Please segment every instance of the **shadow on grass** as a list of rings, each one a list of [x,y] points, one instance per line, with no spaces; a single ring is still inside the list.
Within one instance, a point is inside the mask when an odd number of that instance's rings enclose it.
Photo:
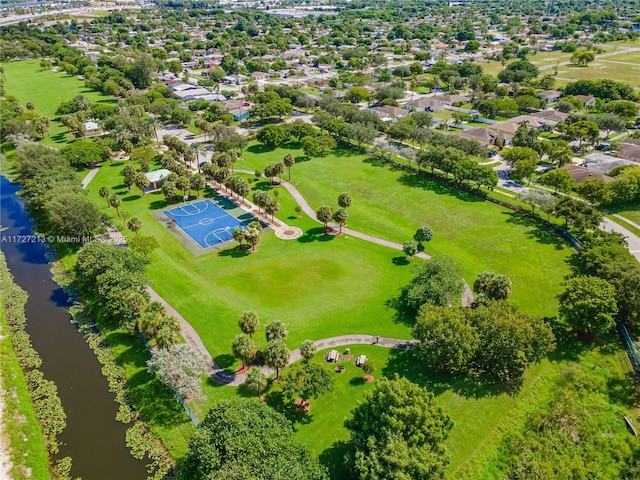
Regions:
[[[328,242],[333,240],[335,236],[333,235],[325,235],[324,233],[325,231],[323,227],[313,227],[315,228],[308,229],[302,236],[297,239],[298,242],[303,243],[310,243],[314,241]]]
[[[405,266],[410,264],[410,261],[405,257],[407,256],[398,256],[400,257],[395,257],[392,259],[392,263],[397,266]]]
[[[225,369],[230,367],[234,364],[235,358],[233,355],[229,354],[222,354],[224,355],[219,355],[214,358],[215,362],[222,368]]]
[[[230,248],[218,251],[218,256],[222,257],[241,258],[248,256],[251,253],[247,250],[240,250],[238,245]]]
[[[463,397],[476,399],[495,396],[505,393],[513,394],[517,392],[517,388],[511,388],[498,381],[488,377],[461,374],[439,371],[428,366],[410,350],[393,349],[386,365],[382,370],[384,376],[391,378],[396,374],[422,386],[437,396],[449,390]]]
[[[149,204],[149,208],[152,210],[159,210],[171,205],[167,200],[154,200]]]
[[[106,341],[117,348],[119,352],[116,357],[116,361],[126,369],[135,368],[137,371],[131,375],[127,375],[127,383],[133,405],[143,418],[150,423],[165,427],[170,427],[189,422],[187,415],[175,398],[171,389],[164,385],[153,375],[146,370],[146,362],[150,357],[145,347],[140,343],[138,339],[123,332],[102,329]]]
[[[364,378],[359,376],[360,377],[355,377],[350,380],[349,383],[352,386],[361,386],[365,384]]]
[[[138,200],[143,197],[140,195],[133,194],[126,197],[122,197],[122,201],[125,202],[129,202],[137,200]]]
[[[299,424],[310,424],[313,420],[313,415],[306,411],[299,409],[294,402],[284,396],[282,392],[274,392],[267,395],[267,404],[283,415],[292,423],[294,430],[297,430],[296,425]]]
[[[388,300],[384,303],[388,308],[392,308],[395,312],[392,320],[396,323],[403,324],[412,327],[415,323],[416,311],[405,303],[403,292],[399,294],[399,295]]]
[[[342,479],[351,478],[345,466],[345,457],[351,452],[351,448],[348,442],[342,441],[337,441],[319,455],[319,462],[329,470],[329,478],[334,479]]]
[[[563,250],[566,246],[566,242],[553,231],[537,222],[536,220],[516,212],[510,211],[504,211],[503,214],[507,216],[506,222],[511,224],[520,225],[527,227],[531,227],[531,229],[525,232],[528,237],[534,239],[539,243],[555,246],[556,250]]]
[[[607,394],[612,402],[619,404],[628,408],[634,408],[640,398],[640,391],[634,374],[632,371],[626,373],[624,377],[612,377],[607,380]]]
[[[478,196],[472,194],[440,183],[423,176],[409,173],[404,173],[398,178],[398,182],[405,186],[412,188],[419,188],[425,190],[431,191],[439,195],[447,195],[462,201],[475,203],[479,202],[483,202],[487,201]]]

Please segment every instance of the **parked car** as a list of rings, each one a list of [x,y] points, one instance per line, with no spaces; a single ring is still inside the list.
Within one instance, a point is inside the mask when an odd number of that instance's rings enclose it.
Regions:
[[[491,149],[493,150],[488,150],[488,157],[491,157],[489,158],[496,156],[498,152],[499,151],[495,150]]]
[[[611,148],[611,144],[607,142],[603,142],[596,146],[596,150],[603,151],[610,150]]]

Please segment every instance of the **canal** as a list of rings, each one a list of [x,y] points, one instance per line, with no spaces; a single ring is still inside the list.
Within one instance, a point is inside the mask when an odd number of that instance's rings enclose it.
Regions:
[[[119,479],[134,480],[146,478],[145,462],[132,458],[125,444],[125,434],[127,426],[115,420],[117,405],[105,379],[101,372],[101,366],[80,333],[71,322],[67,309],[70,305],[68,297],[52,278],[44,244],[32,241],[32,224],[17,193],[19,187],[0,176],[0,223],[2,227],[0,248],[4,252],[8,266],[16,281],[29,295],[26,305],[27,329],[34,347],[42,358],[42,370],[46,378],[55,382],[67,416],[67,426],[59,437],[61,443],[59,457],[70,456],[73,462],[72,476],[88,480],[110,480]]]

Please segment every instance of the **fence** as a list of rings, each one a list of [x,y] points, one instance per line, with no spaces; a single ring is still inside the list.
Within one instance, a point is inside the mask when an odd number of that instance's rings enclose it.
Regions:
[[[630,361],[633,367],[636,377],[636,378],[640,379],[640,359],[638,355],[638,351],[631,338],[626,327],[622,321],[617,321],[617,328]]]
[[[197,418],[194,413],[180,393],[174,388],[173,389],[174,393],[177,399],[184,409],[187,414],[190,418],[194,426],[197,428],[199,427],[199,422]],[[149,352],[153,354],[153,349],[148,342],[146,338],[142,332],[140,332],[140,337],[143,343]]]

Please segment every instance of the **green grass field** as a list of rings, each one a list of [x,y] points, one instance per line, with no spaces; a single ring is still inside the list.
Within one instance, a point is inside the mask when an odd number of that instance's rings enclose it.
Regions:
[[[10,337],[7,333],[9,329],[6,320],[4,307],[0,305],[0,381],[2,400],[4,404],[2,419],[4,435],[0,438],[3,448],[7,453],[12,464],[10,478],[17,480],[25,480],[33,478],[46,480],[51,478],[49,470],[49,460],[45,440],[37,418],[26,382]]]
[[[78,95],[85,95],[91,102],[96,103],[100,102],[113,103],[114,99],[94,90],[89,89],[84,86],[84,82],[77,77],[61,72],[57,72],[40,68],[39,60],[25,60],[25,61],[2,63],[5,73],[6,84],[5,88],[6,94],[15,96],[23,106],[28,102],[32,102],[35,106],[35,110],[39,115],[47,117],[53,120],[49,132],[49,136],[42,143],[54,146],[59,146],[73,140],[72,136],[67,134],[67,129],[57,119],[56,110],[60,103],[71,99]]]
[[[243,154],[247,161],[238,163],[238,168],[259,169],[269,162],[282,159],[288,152],[298,157],[298,162],[292,169],[292,181],[314,209],[325,203],[336,207],[338,195],[345,190],[353,196],[353,204],[349,209],[349,227],[400,243],[410,239],[419,225],[430,225],[435,231],[434,239],[425,247],[428,254],[448,254],[464,267],[466,280],[471,284],[479,273],[486,270],[506,274],[512,279],[514,290],[513,299],[529,312],[555,316],[556,308],[555,294],[559,292],[561,278],[569,272],[569,262],[572,252],[560,239],[533,221],[511,211],[427,179],[394,168],[380,161],[345,150],[336,150],[336,154],[307,161],[299,150],[288,148],[267,151],[255,143]]]
[[[635,87],[640,87],[640,64],[632,65],[615,63],[608,61],[599,61],[597,60],[586,67],[581,67],[570,65],[559,67],[557,77],[561,79],[567,79],[574,80],[587,79],[596,80],[606,78],[622,82]],[[613,60],[617,57],[608,57],[607,60]]]

